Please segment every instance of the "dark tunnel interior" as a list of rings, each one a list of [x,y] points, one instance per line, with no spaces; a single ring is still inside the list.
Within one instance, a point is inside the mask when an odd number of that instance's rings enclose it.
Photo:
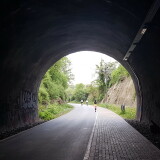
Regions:
[[[1,91],[0,100],[0,132],[34,123],[38,120],[37,107],[37,93],[42,77],[51,65],[64,56],[74,52],[86,50],[100,52],[110,56],[114,58],[122,64],[130,73],[134,82],[137,95],[137,120],[147,122],[152,122],[160,127],[160,66],[160,12],[159,8],[160,2],[151,0],[73,0],[53,0],[30,0],[26,1],[22,0],[7,0],[0,2],[1,13],[0,16],[1,20],[0,31],[0,74]]]

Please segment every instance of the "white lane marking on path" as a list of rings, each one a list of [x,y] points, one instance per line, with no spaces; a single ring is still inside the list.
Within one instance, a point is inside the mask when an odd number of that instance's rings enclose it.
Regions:
[[[86,151],[85,155],[83,159],[84,160],[88,160],[89,158],[91,146],[92,141],[95,127],[98,115],[98,114],[97,112],[94,124],[90,137]]]

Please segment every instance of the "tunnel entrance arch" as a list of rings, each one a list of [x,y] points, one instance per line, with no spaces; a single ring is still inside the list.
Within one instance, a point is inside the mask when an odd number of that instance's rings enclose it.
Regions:
[[[159,9],[155,11],[155,16],[150,16],[150,22],[146,27],[148,29],[138,44],[133,43],[137,34],[142,25],[146,16],[154,1],[153,0],[145,1],[131,0],[127,1],[123,0],[122,1],[114,0],[109,1],[99,0],[76,1],[72,0],[67,3],[64,1],[39,1],[36,3],[32,1],[17,1],[17,3],[9,0],[1,4],[3,14],[1,15],[2,19],[1,32],[1,45],[0,50],[1,54],[0,61],[0,72],[2,75],[0,79],[1,88],[0,105],[0,115],[1,119],[0,124],[0,131],[9,130],[13,128],[21,127],[27,124],[34,123],[37,119],[37,93],[40,81],[42,77],[49,67],[59,59],[70,53],[85,50],[95,51],[107,54],[121,63],[130,73],[134,82],[137,93],[139,107],[137,119],[149,122],[153,121],[160,126],[160,111],[159,106],[160,102],[159,98],[160,92],[159,61],[160,57],[159,55],[160,49],[159,45],[160,29],[160,14]],[[129,49],[137,45],[127,61],[124,61],[124,57]]]

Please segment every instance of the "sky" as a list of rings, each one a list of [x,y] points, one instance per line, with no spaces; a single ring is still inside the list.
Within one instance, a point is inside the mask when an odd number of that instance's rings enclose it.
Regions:
[[[96,64],[98,65],[102,59],[106,62],[112,62],[116,61],[112,58],[104,54],[96,52],[86,51],[80,51],[82,52],[78,52],[70,54],[66,57],[71,61],[72,65],[72,73],[74,74],[75,78],[73,82],[73,84],[83,83],[84,84],[90,84],[91,81],[95,80],[95,74]]]

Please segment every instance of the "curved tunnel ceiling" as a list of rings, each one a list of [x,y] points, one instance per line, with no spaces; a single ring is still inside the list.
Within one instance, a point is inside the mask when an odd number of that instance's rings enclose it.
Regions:
[[[139,28],[150,6],[151,1],[146,3],[145,1],[139,2],[134,0],[127,3],[124,1],[103,1],[105,0],[97,1],[98,0],[90,1],[71,1],[67,3],[62,1],[61,2],[48,0],[47,2],[39,1],[39,3],[30,1],[28,2],[20,2],[12,12],[8,20],[12,24],[5,26],[5,32],[6,30],[5,38],[7,34],[9,37],[7,41],[9,40],[12,48],[8,50],[10,55],[5,61],[5,65],[9,62],[13,68],[14,67],[16,72],[19,72],[19,66],[25,68],[26,62],[32,63],[35,69],[43,68],[43,65],[54,63],[56,59],[54,55],[61,55],[61,57],[66,54],[73,53],[74,51],[89,50],[98,51],[109,55],[120,61],[122,60]],[[25,71],[25,74],[31,71],[32,66]],[[7,44],[5,40],[3,40],[4,46]],[[12,60],[16,58],[16,63]]]

